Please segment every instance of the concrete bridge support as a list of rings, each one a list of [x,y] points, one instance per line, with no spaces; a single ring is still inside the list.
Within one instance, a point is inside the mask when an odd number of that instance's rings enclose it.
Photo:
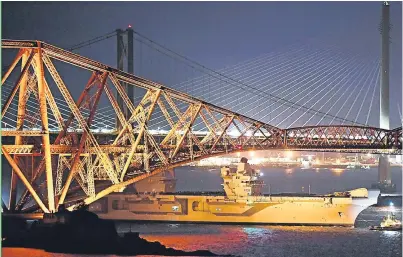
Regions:
[[[381,35],[381,60],[380,101],[380,128],[389,129],[389,62],[389,32],[390,28],[389,15],[389,3],[384,1],[382,8],[382,17],[380,29]],[[387,155],[382,155],[379,157],[378,176],[378,188],[381,189],[381,192],[393,192],[394,186],[391,181],[390,167]]]
[[[391,184],[391,178],[390,165],[388,159],[389,158],[385,155],[381,155],[379,158],[378,175],[378,182],[380,183]]]
[[[378,183],[372,185],[372,188],[376,188],[381,190],[381,193],[395,193],[396,189],[395,184],[392,183],[391,178],[390,164],[389,163],[388,156],[384,155],[379,156],[378,173]]]

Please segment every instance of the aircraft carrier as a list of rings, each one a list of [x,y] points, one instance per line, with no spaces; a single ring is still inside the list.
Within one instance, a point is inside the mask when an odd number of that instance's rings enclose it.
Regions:
[[[260,178],[260,174],[249,165],[247,158],[242,158],[237,168],[223,167],[221,171],[224,193],[202,193],[198,192],[174,193],[175,187],[175,179],[164,176],[158,176],[144,180],[122,193],[114,193],[90,205],[89,210],[97,214],[104,219],[143,221],[175,222],[208,223],[240,223],[263,224],[292,225],[320,225],[353,226],[358,215],[366,208],[377,203],[377,199],[379,195],[379,190],[369,190],[362,188],[344,192],[337,192],[326,195],[298,194],[286,194],[266,195],[262,194],[264,183]]]

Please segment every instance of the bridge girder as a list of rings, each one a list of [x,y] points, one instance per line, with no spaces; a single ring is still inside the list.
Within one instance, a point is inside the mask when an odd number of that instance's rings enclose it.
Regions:
[[[2,152],[26,188],[18,202],[10,202],[11,210],[22,211],[36,205],[44,212],[54,211],[59,205],[67,202],[66,198],[74,185],[80,189],[84,199],[83,203],[88,204],[112,192],[123,190],[126,186],[165,170],[208,157],[241,151],[278,149],[315,151],[358,152],[401,154],[402,129],[386,130],[371,127],[349,126],[327,126],[281,129],[217,106],[154,82],[126,73],[92,60],[45,43],[37,41],[2,40],[2,49],[12,48],[20,50],[12,64],[3,77],[2,87],[12,73],[19,72],[14,68],[23,57],[25,63],[16,83],[2,110],[2,119],[11,119],[9,108],[15,96],[19,92],[18,114],[15,119],[17,127],[4,131],[2,138]],[[98,102],[102,94],[105,94],[123,128],[112,135],[102,138],[93,131],[92,126],[94,117],[97,113]],[[75,101],[54,64],[55,60],[76,66],[90,71],[91,75],[79,98]],[[39,131],[38,124],[28,124],[26,101],[31,97],[35,97],[41,106],[41,122]],[[164,120],[170,127],[166,134],[155,135],[151,131],[150,121],[157,108],[160,111]],[[141,88],[146,92],[137,104],[132,103],[123,88],[122,83]],[[53,96],[55,90],[62,95],[69,108],[70,117],[63,117]],[[48,115],[50,111],[57,123],[56,138],[51,138],[47,121]],[[196,120],[203,124],[207,133],[199,134],[194,127]],[[129,115],[125,116],[114,95],[120,96]],[[110,181],[109,185],[98,188],[99,181]],[[182,111],[178,103],[185,104],[186,108]],[[5,138],[16,139],[11,143],[7,143]],[[46,179],[41,178],[45,170]],[[45,72],[51,75],[45,77]]]

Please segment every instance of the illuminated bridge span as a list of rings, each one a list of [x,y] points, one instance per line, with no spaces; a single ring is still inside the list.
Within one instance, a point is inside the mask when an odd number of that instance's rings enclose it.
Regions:
[[[2,48],[19,52],[2,79],[2,88],[13,79],[13,85],[2,102],[2,124],[8,124],[2,132],[2,153],[13,169],[9,209],[24,212],[39,210],[53,213],[61,203],[75,203],[77,192],[81,193],[81,200],[88,204],[112,192],[123,190],[126,186],[165,170],[197,160],[217,155],[240,151],[278,149],[401,154],[402,128],[388,130],[365,126],[316,126],[282,129],[228,110],[162,85],[127,73],[43,42],[31,41],[2,40]],[[63,78],[56,67],[61,63],[75,66],[88,73],[88,82],[81,86],[75,82],[70,88],[84,88],[76,101],[65,83],[68,77]],[[119,129],[112,128],[114,121],[106,128],[94,128],[95,123],[111,122],[110,114],[106,114],[101,106],[102,99],[113,108],[113,115],[119,120]],[[126,93],[126,87],[136,87],[143,96],[139,101],[132,101]],[[26,188],[17,202],[16,188],[17,178],[22,181]],[[162,119],[171,129],[163,130],[155,129],[153,122],[159,123]],[[21,69],[15,68],[21,60]]]

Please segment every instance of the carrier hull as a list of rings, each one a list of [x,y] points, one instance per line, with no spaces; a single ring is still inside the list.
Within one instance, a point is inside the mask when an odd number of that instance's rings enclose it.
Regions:
[[[320,225],[353,226],[358,215],[369,206],[376,204],[379,191],[368,191],[367,197],[350,197],[306,196],[302,197],[284,196],[272,196],[250,197],[246,199],[229,199],[224,196],[164,195],[149,196],[145,195],[130,195],[122,193],[113,194],[90,205],[90,209],[104,219],[140,221],[153,221],[177,223],[181,222],[202,223],[239,223],[262,224],[291,225]]]
[[[130,193],[114,193],[90,205],[90,210],[98,214],[101,218],[117,220],[150,221],[209,223],[241,223],[264,224],[303,225],[328,225],[353,226],[358,215],[369,206],[377,203],[379,190],[372,191],[362,188],[346,192],[336,192],[330,195],[315,195],[287,194],[263,196],[264,181],[260,177],[260,173],[251,167],[246,158],[242,158],[236,168],[222,167],[221,172],[223,190],[222,195],[184,194],[173,193],[165,194],[149,194],[145,192],[167,192],[167,189],[174,191],[172,180],[167,180],[165,176],[148,180],[136,185],[136,194]]]

